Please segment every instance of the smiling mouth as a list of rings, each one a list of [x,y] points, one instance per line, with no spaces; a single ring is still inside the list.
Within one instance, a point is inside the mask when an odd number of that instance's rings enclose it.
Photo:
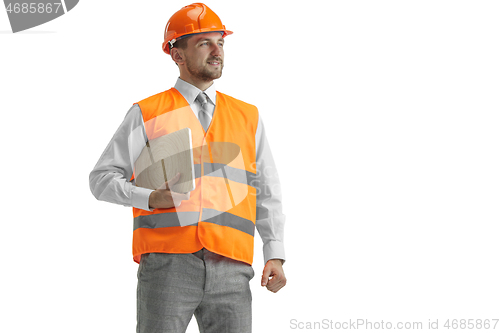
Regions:
[[[219,61],[209,61],[208,64],[216,66],[220,65],[222,63]]]

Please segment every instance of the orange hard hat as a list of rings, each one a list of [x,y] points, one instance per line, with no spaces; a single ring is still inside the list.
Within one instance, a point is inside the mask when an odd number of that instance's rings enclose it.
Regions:
[[[170,48],[174,45],[175,41],[184,36],[198,33],[211,32],[221,32],[223,38],[233,33],[232,31],[226,30],[220,19],[209,7],[202,3],[194,3],[184,7],[172,15],[166,26],[164,34],[164,41],[162,45],[162,48],[165,53],[170,54]]]

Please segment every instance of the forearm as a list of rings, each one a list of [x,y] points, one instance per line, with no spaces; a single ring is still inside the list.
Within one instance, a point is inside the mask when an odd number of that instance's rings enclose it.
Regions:
[[[124,177],[122,173],[109,170],[93,170],[89,177],[91,193],[99,200],[130,207],[130,206],[142,209],[149,210],[149,197],[152,191],[152,190],[135,186],[135,185]]]
[[[283,215],[279,218],[271,219],[261,219],[256,221],[256,227],[259,233],[263,243],[263,249],[264,263],[272,259],[280,259],[284,261],[286,260],[284,244],[283,240],[284,236],[285,215]]]

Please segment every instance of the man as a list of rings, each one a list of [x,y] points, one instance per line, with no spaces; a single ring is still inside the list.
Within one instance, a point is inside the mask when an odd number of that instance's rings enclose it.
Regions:
[[[279,182],[271,153],[266,140],[263,123],[256,107],[216,91],[213,81],[221,77],[224,63],[224,38],[232,32],[225,29],[217,15],[204,4],[196,3],[177,11],[167,23],[163,49],[179,67],[180,75],[174,88],[149,97],[133,105],[90,175],[90,188],[97,199],[133,207],[134,217],[133,252],[134,260],[139,263],[137,297],[137,332],[185,332],[193,313],[201,332],[213,333],[232,332],[251,332],[251,297],[249,283],[254,274],[252,267],[253,255],[254,229],[258,230],[264,244],[264,259],[266,263],[260,284],[275,293],[287,283],[282,266],[285,260],[283,242],[284,216],[281,211],[281,199]],[[188,193],[176,193],[170,189],[180,178],[179,174],[166,182],[165,186],[152,190],[135,186],[134,162],[148,142],[187,127],[191,130],[193,148],[192,153],[196,172],[195,189]]]

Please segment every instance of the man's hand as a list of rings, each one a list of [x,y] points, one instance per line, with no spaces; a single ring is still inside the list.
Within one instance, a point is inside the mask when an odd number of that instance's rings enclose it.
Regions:
[[[182,200],[188,200],[190,196],[189,192],[184,194],[176,192],[170,191],[170,187],[177,183],[180,178],[180,173],[177,173],[177,175],[160,187],[151,193],[149,199],[149,207],[154,209],[159,208],[167,208],[178,207],[181,203]]]
[[[269,259],[264,268],[261,283],[262,286],[266,286],[268,290],[275,293],[279,291],[283,287],[286,285],[286,278],[282,266],[282,259]]]

